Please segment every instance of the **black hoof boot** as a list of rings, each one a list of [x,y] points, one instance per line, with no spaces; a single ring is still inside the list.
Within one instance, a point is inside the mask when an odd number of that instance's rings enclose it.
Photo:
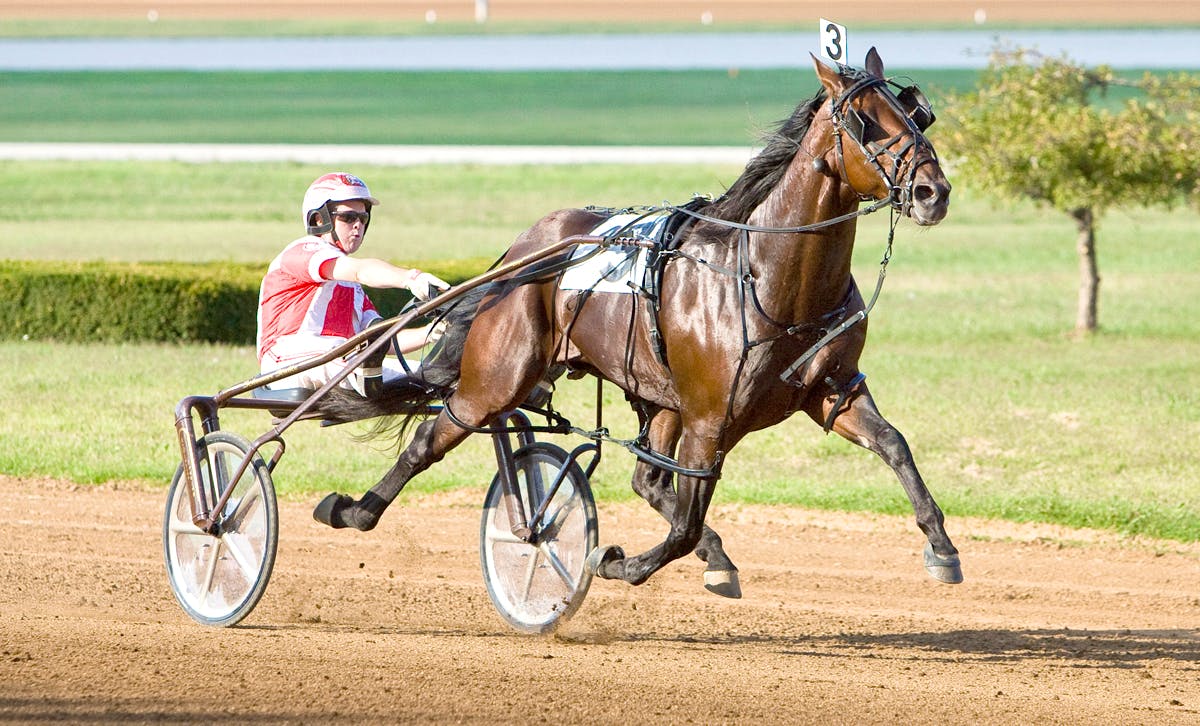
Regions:
[[[342,494],[331,493],[322,500],[314,509],[313,516],[316,521],[335,529],[352,528],[362,531],[369,531],[374,528],[378,521],[379,515],[366,510],[350,496]]]

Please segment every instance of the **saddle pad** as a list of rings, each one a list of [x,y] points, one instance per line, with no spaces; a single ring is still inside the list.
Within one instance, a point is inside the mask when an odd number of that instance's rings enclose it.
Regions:
[[[636,290],[629,283],[638,287],[642,285],[648,250],[634,245],[612,245],[584,261],[567,269],[562,276],[559,287],[564,290],[590,290],[597,292],[632,294]],[[648,216],[637,213],[619,214],[610,218],[591,231],[591,235],[609,237],[619,234],[621,238],[653,240],[659,235],[669,216],[666,211]],[[572,253],[571,259],[580,259],[595,251],[598,245],[578,245]]]

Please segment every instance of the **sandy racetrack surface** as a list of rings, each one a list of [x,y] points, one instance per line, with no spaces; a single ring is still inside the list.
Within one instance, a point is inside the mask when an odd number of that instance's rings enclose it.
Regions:
[[[258,607],[239,628],[209,630],[190,621],[168,590],[161,557],[160,530],[164,491],[0,479],[0,722],[201,722],[225,717],[236,722],[673,723],[1198,723],[1200,715],[1200,546],[1130,541],[1084,532],[950,518],[950,530],[962,551],[967,582],[959,586],[938,585],[920,566],[921,534],[906,519],[777,508],[715,506],[711,518],[742,570],[743,600],[723,600],[701,589],[702,564],[693,557],[673,564],[641,587],[596,580],[580,612],[553,637],[519,636],[494,613],[481,580],[478,562],[478,491],[404,498],[372,533],[335,532],[311,521],[311,502],[281,502],[280,549],[271,584]],[[639,550],[660,540],[666,528],[645,506],[600,506],[601,541]]]

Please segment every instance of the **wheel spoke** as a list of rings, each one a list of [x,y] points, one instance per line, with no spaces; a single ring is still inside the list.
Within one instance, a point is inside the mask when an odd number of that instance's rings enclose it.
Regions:
[[[219,558],[221,543],[221,539],[214,539],[211,546],[212,550],[210,559],[207,565],[202,584],[200,594],[202,602],[206,600],[208,595],[211,591],[212,584],[214,579],[217,562]]]
[[[249,551],[244,541],[239,536],[226,534],[221,539],[246,577],[248,581],[253,582],[257,579],[259,570],[257,562],[253,552]]]
[[[560,578],[567,586],[571,593],[573,594],[576,588],[576,584],[575,577],[569,572],[564,564],[559,559],[547,543],[541,543],[538,548],[540,553],[544,555]]]
[[[529,543],[517,537],[507,530],[496,528],[495,532],[499,533],[494,536],[489,536],[489,541],[495,543],[529,545]]]
[[[211,536],[189,521],[176,517],[172,517],[169,530],[172,535]]]
[[[570,513],[568,511],[572,504],[578,497],[578,491],[573,489],[572,494],[563,501],[562,504],[551,510],[549,508],[543,517],[539,534],[548,533],[556,533],[560,523],[559,521],[560,517],[565,519],[564,512]]]
[[[248,507],[248,505],[261,500],[262,496],[261,487],[252,485],[249,490],[223,517],[223,521],[227,522],[236,520],[240,513]]]
[[[487,538],[490,542],[497,543],[522,544],[528,544],[528,543],[514,535],[508,527],[497,524],[495,515],[489,515],[487,529]],[[496,515],[503,513],[503,502],[497,504],[494,510]]]
[[[524,590],[520,600],[527,601],[532,590],[532,583],[538,567],[538,561],[540,558],[540,550],[534,549],[527,568],[524,584]]]

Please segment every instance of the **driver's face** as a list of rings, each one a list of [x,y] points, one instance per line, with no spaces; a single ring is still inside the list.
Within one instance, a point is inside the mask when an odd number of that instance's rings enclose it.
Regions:
[[[367,214],[366,203],[362,200],[351,200],[336,203],[333,213],[336,235],[342,249],[348,254],[353,254],[362,246],[367,226],[367,219],[361,215]]]

